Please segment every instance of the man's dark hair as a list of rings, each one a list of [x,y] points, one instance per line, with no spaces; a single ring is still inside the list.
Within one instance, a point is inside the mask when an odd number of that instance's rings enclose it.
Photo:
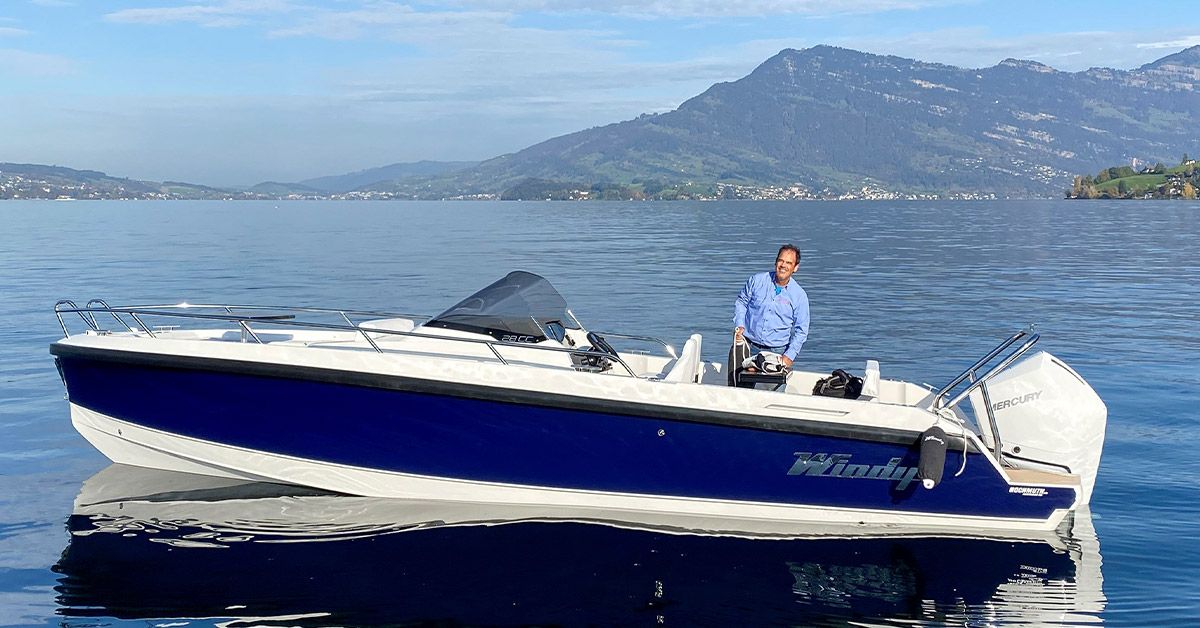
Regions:
[[[801,259],[801,254],[799,249],[795,246],[789,243],[782,245],[777,253],[777,259],[781,256],[784,251],[792,251],[795,255],[796,264],[800,264],[799,263]]]

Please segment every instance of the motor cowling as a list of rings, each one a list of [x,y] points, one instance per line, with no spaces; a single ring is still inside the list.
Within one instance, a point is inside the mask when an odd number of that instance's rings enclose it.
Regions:
[[[985,384],[1000,437],[1005,462],[1019,468],[1066,471],[1080,476],[1082,488],[1081,503],[1089,503],[1102,451],[1107,421],[1107,407],[1086,381],[1061,360],[1046,352],[1038,352],[1007,368]],[[984,443],[992,450],[995,446],[982,391],[975,389],[970,398]]]

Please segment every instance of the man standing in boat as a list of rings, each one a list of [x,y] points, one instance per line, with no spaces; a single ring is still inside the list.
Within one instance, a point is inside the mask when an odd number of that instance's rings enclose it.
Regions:
[[[752,354],[765,351],[780,354],[784,366],[790,367],[807,339],[810,318],[808,297],[803,288],[792,278],[800,262],[800,251],[793,244],[783,244],[777,253],[774,272],[761,272],[750,277],[735,301],[734,330],[735,344],[746,341]]]

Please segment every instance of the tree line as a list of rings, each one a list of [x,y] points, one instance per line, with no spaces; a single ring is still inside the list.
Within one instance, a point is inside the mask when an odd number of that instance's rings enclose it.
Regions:
[[[1195,201],[1200,183],[1200,172],[1195,161],[1185,153],[1177,167],[1167,167],[1162,161],[1138,171],[1130,166],[1118,166],[1102,169],[1095,176],[1089,175],[1075,176],[1071,190],[1067,190],[1066,197],[1075,199],[1122,198],[1177,198]]]

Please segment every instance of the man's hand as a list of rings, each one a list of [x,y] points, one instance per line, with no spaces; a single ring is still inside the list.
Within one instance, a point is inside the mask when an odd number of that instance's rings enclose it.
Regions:
[[[740,342],[744,339],[744,328],[740,326],[735,328],[734,335],[735,341]]]
[[[785,355],[780,355],[780,359],[784,366],[789,368],[793,365],[793,360],[789,358]]]

